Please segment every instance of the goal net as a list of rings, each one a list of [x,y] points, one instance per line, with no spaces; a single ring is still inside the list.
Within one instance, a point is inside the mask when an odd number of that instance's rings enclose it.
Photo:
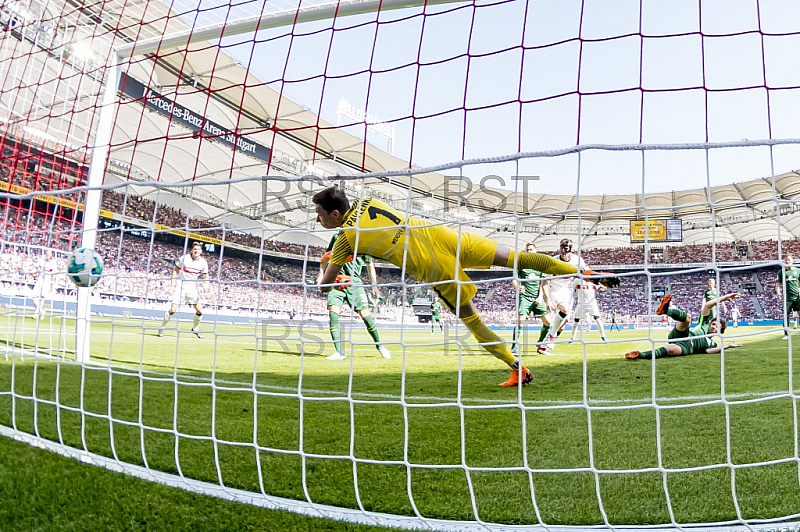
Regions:
[[[359,523],[415,529],[480,530],[594,528],[767,529],[796,525],[800,516],[800,461],[795,321],[800,303],[791,255],[800,253],[797,48],[800,8],[789,2],[542,2],[538,1],[428,2],[96,2],[9,0],[0,4],[0,225],[0,433],[91,463],[183,489],[250,504]],[[94,248],[106,262],[99,284],[78,289],[65,274],[71,252]],[[618,277],[619,288],[590,283],[562,265],[571,258],[578,269]],[[335,186],[348,205],[324,203],[317,195]],[[532,384],[497,387],[529,372]],[[553,262],[523,254],[530,243]]]

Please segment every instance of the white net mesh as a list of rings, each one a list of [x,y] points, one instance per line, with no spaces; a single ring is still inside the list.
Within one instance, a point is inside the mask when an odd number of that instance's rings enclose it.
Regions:
[[[800,252],[797,173],[797,6],[783,2],[564,2],[481,2],[415,6],[399,2],[323,4],[104,2],[78,9],[69,4],[14,1],[0,7],[5,30],[0,47],[0,206],[3,210],[0,286],[0,433],[130,475],[246,503],[369,524],[455,530],[525,527],[768,528],[797,521],[800,496],[794,321],[800,302],[789,254]],[[363,266],[363,287],[322,294],[317,283],[322,258],[337,230],[318,217],[312,196],[334,185],[364,208],[361,217],[389,221],[350,232],[355,259],[377,257]],[[566,237],[589,268],[619,275],[621,286],[596,293],[598,306],[572,310],[573,289],[548,276],[539,296],[525,294],[531,273],[507,268],[493,248],[557,253]],[[95,248],[106,261],[101,282],[79,294],[65,274],[69,254],[81,245]],[[713,311],[730,324],[723,337],[702,329],[692,344],[667,344],[668,334]],[[501,388],[511,347],[534,376],[531,386]],[[434,237],[422,252],[404,239],[419,220],[435,235],[459,234],[451,251]],[[485,326],[463,325],[447,309],[471,302]],[[742,295],[715,307],[703,302],[734,291]],[[541,327],[561,324],[567,332],[553,341]],[[388,251],[372,237],[390,227]],[[672,296],[669,314],[656,312],[666,295]],[[337,245],[330,260],[338,266],[344,246]]]

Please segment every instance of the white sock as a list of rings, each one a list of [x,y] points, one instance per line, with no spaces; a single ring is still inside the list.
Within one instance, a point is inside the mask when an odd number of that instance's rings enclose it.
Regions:
[[[574,323],[571,335],[571,340],[574,340],[576,336],[576,334],[579,328],[580,327],[579,322],[574,322]]]
[[[561,316],[560,311],[556,310],[553,315],[551,322],[552,322],[550,334],[557,337],[557,332],[559,329],[565,318],[565,316]]]
[[[201,315],[195,314],[194,317],[193,325],[192,329],[197,329],[198,326],[201,318]]]
[[[160,328],[164,328],[170,320],[172,317],[172,313],[171,315],[168,311],[166,312],[165,312],[163,320]]]
[[[602,338],[605,338],[605,333],[603,323],[599,320],[597,319],[595,320],[599,330]]]

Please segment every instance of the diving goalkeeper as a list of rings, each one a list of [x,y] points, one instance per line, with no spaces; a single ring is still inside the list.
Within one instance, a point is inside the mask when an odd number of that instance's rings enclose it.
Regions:
[[[364,254],[389,261],[417,279],[432,284],[432,288],[447,307],[456,314],[484,348],[511,367],[511,376],[499,386],[515,386],[532,382],[531,372],[517,361],[501,338],[487,328],[480,320],[472,301],[477,289],[463,270],[467,268],[487,269],[493,266],[528,268],[550,275],[565,275],[577,273],[576,268],[544,254],[522,252],[518,253],[487,238],[468,233],[459,233],[445,226],[431,224],[411,217],[376,199],[366,199],[354,202],[352,206],[342,190],[333,186],[316,194],[313,198],[318,222],[327,229],[341,227],[340,236],[333,247],[329,265],[319,280],[320,289],[327,293],[333,288],[340,270],[348,261],[351,255]],[[595,280],[615,287],[620,283],[618,277],[608,277]]]

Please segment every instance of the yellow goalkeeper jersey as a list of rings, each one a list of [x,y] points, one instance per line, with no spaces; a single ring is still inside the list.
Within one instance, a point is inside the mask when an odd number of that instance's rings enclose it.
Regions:
[[[465,232],[459,233],[446,226],[415,219],[376,199],[366,199],[354,203],[344,216],[342,230],[332,250],[331,265],[344,266],[352,255],[367,255],[388,261],[401,268],[405,268],[405,272],[419,280],[434,283],[432,287],[452,310],[454,306],[467,303],[476,292],[463,268],[490,268],[494,259],[497,243],[489,239]]]
[[[357,247],[358,255],[368,255],[386,260],[400,266],[402,264],[407,232],[406,223],[413,224],[413,220],[408,219],[407,215],[382,202],[372,199],[368,199],[361,201],[356,201],[344,215],[342,229],[332,251],[331,264],[344,266],[355,253]]]

